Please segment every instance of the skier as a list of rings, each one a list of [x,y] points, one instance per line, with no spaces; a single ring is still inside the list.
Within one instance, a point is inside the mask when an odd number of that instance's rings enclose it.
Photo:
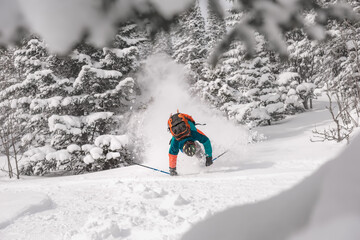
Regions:
[[[168,121],[168,129],[171,133],[173,137],[170,142],[169,155],[169,167],[171,176],[176,176],[177,174],[176,168],[177,158],[179,151],[183,152],[187,155],[191,157],[198,153],[200,150],[199,148],[200,146],[196,141],[200,142],[204,146],[206,158],[205,167],[209,166],[213,164],[212,157],[212,150],[211,143],[208,137],[202,132],[195,127],[195,122],[191,116],[183,113],[179,113],[171,115]]]

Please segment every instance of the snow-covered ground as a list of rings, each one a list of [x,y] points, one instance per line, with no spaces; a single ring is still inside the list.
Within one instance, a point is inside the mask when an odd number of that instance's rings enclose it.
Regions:
[[[25,177],[20,180],[8,180],[5,175],[0,178],[0,239],[84,239],[179,239],[196,223],[218,212],[233,206],[260,201],[271,197],[293,186],[316,170],[321,165],[335,156],[345,145],[331,142],[313,143],[309,141],[315,125],[320,128],[330,123],[324,99],[318,99],[312,111],[293,116],[271,126],[257,128],[256,130],[266,136],[267,140],[257,144],[233,146],[234,149],[242,149],[241,154],[230,152],[221,157],[211,167],[206,168],[197,160],[179,155],[178,168],[180,176],[174,177],[138,166],[124,168],[77,176],[51,178]],[[161,160],[149,159],[144,163],[167,171],[167,152]],[[202,130],[211,132],[211,138],[216,138],[216,130],[219,131],[218,127],[207,124]],[[221,153],[219,148],[213,155]],[[164,134],[163,138],[170,137]]]

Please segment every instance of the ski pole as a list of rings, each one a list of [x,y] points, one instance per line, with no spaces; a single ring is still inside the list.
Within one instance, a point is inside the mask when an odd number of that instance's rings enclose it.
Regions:
[[[171,173],[161,170],[155,168],[140,164],[136,163],[133,162],[133,164],[146,168],[156,171],[167,174],[171,175],[169,174]]]
[[[221,154],[214,158],[212,161],[214,161],[229,151],[230,150],[227,150],[225,151]]]

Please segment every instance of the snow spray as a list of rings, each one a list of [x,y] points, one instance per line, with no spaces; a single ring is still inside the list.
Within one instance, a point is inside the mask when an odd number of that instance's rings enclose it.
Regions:
[[[197,126],[199,130],[203,131],[210,139],[213,147],[213,155],[215,156],[226,150],[230,149],[229,153],[222,160],[217,161],[216,166],[232,166],[237,164],[244,154],[248,138],[248,132],[242,127],[234,124],[227,120],[222,113],[199,100],[189,94],[189,86],[186,79],[186,70],[184,66],[173,61],[169,56],[163,55],[155,55],[147,59],[141,72],[138,76],[138,83],[141,90],[141,97],[137,99],[138,105],[145,102],[147,107],[140,113],[135,115],[131,122],[133,129],[137,129],[135,135],[143,141],[144,147],[144,162],[148,163],[155,167],[164,168],[168,168],[168,160],[169,142],[171,138],[171,134],[167,130],[167,121],[171,113],[176,113],[177,109],[181,112],[191,115],[197,123],[206,123],[206,126]],[[178,169],[185,169],[203,168],[203,163],[195,158],[192,158],[180,153],[178,159]]]

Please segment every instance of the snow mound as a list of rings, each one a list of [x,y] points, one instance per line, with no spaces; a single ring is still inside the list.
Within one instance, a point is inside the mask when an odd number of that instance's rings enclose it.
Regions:
[[[190,204],[192,202],[188,200],[181,195],[180,194],[176,194],[174,195],[170,195],[164,198],[164,200],[161,206],[163,210],[172,208],[173,206],[178,207]]]
[[[178,195],[174,202],[174,205],[178,206],[185,205],[189,204],[191,202],[185,199],[180,195]]]
[[[127,237],[131,235],[131,230],[128,228],[120,228],[118,224],[113,220],[109,219],[101,218],[93,216],[89,218],[85,224],[79,231],[79,232],[74,235],[69,239],[74,240],[89,240],[118,239],[122,239]]]
[[[146,199],[150,199],[161,198],[168,194],[165,190],[161,188],[157,189],[154,189],[146,188],[143,194],[143,197]]]
[[[0,192],[0,229],[4,228],[20,217],[27,214],[33,214],[50,209],[53,205],[52,200],[46,195],[41,193],[28,191],[29,192]]]

